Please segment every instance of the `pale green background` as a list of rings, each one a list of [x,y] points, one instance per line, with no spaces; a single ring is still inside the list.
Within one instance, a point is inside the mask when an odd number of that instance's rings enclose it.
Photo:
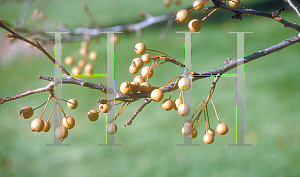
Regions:
[[[0,176],[158,176],[206,176],[210,177],[237,176],[299,176],[300,154],[299,148],[300,144],[299,133],[300,128],[299,113],[299,43],[283,50],[249,63],[245,67],[245,142],[254,144],[254,147],[229,147],[228,144],[235,143],[235,78],[221,78],[217,85],[213,98],[221,120],[229,126],[230,132],[224,136],[216,135],[214,144],[208,145],[203,143],[202,138],[205,128],[203,116],[198,127],[199,136],[192,142],[202,145],[198,147],[179,147],[175,145],[183,142],[183,136],[180,132],[183,120],[175,111],[165,112],[159,103],[151,103],[141,112],[131,125],[123,129],[122,126],[132,115],[143,101],[134,102],[121,114],[116,123],[119,128],[115,138],[116,144],[124,144],[124,147],[103,147],[97,145],[105,142],[105,115],[101,114],[98,121],[90,122],[87,117],[87,112],[91,109],[98,109],[97,100],[106,96],[101,92],[77,86],[63,85],[63,99],[76,98],[80,104],[76,110],[71,110],[64,105],[65,112],[76,119],[76,126],[69,132],[69,136],[63,143],[70,144],[70,147],[49,147],[45,145],[53,143],[53,126],[49,133],[34,133],[30,131],[30,123],[32,119],[40,116],[42,109],[38,109],[30,120],[23,120],[19,115],[19,110],[26,105],[36,108],[47,99],[48,93],[36,94],[0,105],[0,135],[1,139],[0,150]],[[222,66],[227,57],[236,58],[236,35],[228,32],[239,31],[248,31],[254,34],[245,34],[245,53],[248,55],[276,44],[287,38],[297,35],[296,31],[285,27],[271,19],[243,16],[243,21],[231,19],[232,13],[218,10],[203,23],[200,34],[193,35],[193,70],[199,72],[216,68]],[[54,77],[53,64],[39,51],[22,42],[7,45],[7,39],[1,36],[7,32],[0,28],[1,39],[0,72],[0,97],[5,97],[21,93],[27,90],[45,86],[48,82],[38,79],[39,75]],[[175,31],[188,31],[187,24],[174,23],[164,39],[158,38],[166,23],[160,23],[142,30],[142,39],[136,39],[134,32],[121,34],[115,49],[116,65],[116,89],[124,81],[130,81],[135,77],[127,71],[132,59],[139,56],[133,51],[135,43],[144,42],[148,48],[160,50],[183,62],[184,56],[184,41],[183,34],[176,34]],[[153,15],[160,15],[177,11],[189,5],[192,1],[183,1],[181,5],[172,4],[167,10],[162,5],[162,0],[150,1],[101,1],[89,0],[87,2],[94,17],[101,27],[106,27],[139,22],[143,20],[137,13],[144,11]],[[53,0],[48,3],[34,0],[29,12],[38,7],[43,7],[44,14],[56,22],[61,22],[71,29],[89,24],[79,1],[61,1]],[[300,20],[292,9],[282,0],[274,1],[242,0],[243,4],[247,8],[270,12],[275,11],[283,7],[287,10],[280,16],[291,22],[300,24]],[[161,86],[174,77],[180,75],[183,71],[180,67],[167,63],[155,69],[155,75],[149,80],[150,84]],[[200,102],[205,99],[211,86],[212,78],[207,78],[193,83],[191,111],[194,111]],[[18,18],[24,2],[0,2],[0,17],[6,22],[13,24]],[[98,51],[99,59],[94,65],[97,73],[105,73],[106,55],[106,39],[103,35],[98,42],[94,41],[91,48]],[[79,51],[80,42],[63,44],[63,58]],[[56,27],[45,21],[38,27],[44,30],[57,30]],[[209,112],[212,127],[215,128],[217,121],[210,103]],[[191,12],[191,18],[202,19],[205,15],[201,12]],[[105,78],[87,78],[88,81],[105,84]],[[53,105],[52,101],[43,118],[47,119]],[[53,46],[49,45],[45,48],[53,56]],[[31,22],[24,27],[34,27],[35,23]],[[179,95],[177,90],[172,96],[173,100]],[[70,71],[72,67],[65,67]],[[235,70],[229,72],[235,74]]]

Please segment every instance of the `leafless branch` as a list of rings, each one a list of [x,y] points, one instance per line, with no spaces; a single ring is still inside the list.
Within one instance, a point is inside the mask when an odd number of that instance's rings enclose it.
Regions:
[[[300,19],[300,14],[297,8],[291,1],[292,0],[286,0],[286,2],[288,2],[290,6],[294,9]]]

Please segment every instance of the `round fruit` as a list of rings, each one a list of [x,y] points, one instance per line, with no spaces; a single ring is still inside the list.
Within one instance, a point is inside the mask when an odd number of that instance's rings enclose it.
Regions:
[[[28,119],[28,118],[32,117],[32,116],[34,112],[34,111],[31,107],[27,106],[23,106],[25,107],[21,108],[20,112],[20,116],[24,118],[24,119]]]
[[[132,90],[132,88],[130,82],[123,82],[120,86],[120,91],[124,94],[129,94]]]
[[[154,72],[153,71],[150,66],[144,66],[141,71],[141,76],[142,74],[143,78],[147,78],[145,77],[151,78],[152,77]]]
[[[189,120],[188,120],[184,122],[183,125],[184,126],[188,126],[192,127],[193,126],[193,122]]]
[[[115,134],[117,131],[117,125],[114,123],[108,123],[107,127],[106,128],[107,133],[111,134]]]
[[[223,135],[225,135],[228,131],[228,126],[226,124],[220,123],[216,128],[218,134]]]
[[[62,119],[62,125],[68,129],[72,129],[75,125],[75,119],[73,117],[69,116],[65,117]]]
[[[240,4],[240,0],[230,0],[229,3],[230,6],[234,8],[237,8]]]
[[[90,110],[88,113],[88,117],[90,121],[96,121],[99,117],[99,115],[97,111],[95,110]]]
[[[142,93],[146,93],[151,91],[151,85],[147,82],[142,82],[140,85],[140,92]]]
[[[97,53],[94,51],[93,51],[89,54],[89,58],[93,61],[95,61],[97,58]]]
[[[207,129],[205,132],[205,134],[210,134],[214,136],[215,138],[215,131],[214,130],[210,128],[211,129]]]
[[[140,58],[143,60],[144,64],[146,64],[150,63],[151,59],[149,54],[145,54]]]
[[[209,134],[205,134],[203,137],[203,139],[204,143],[209,144],[213,143],[214,142],[214,138],[213,135]]]
[[[202,26],[198,19],[194,19],[190,21],[188,25],[188,29],[189,28],[191,32],[196,32],[200,31],[200,30]]]
[[[139,92],[140,90],[140,84],[137,82],[131,82],[132,92],[135,93]]]
[[[48,132],[49,131],[51,126],[50,123],[51,122],[45,121],[44,122],[44,126],[43,130],[44,132]]]
[[[133,82],[138,82],[140,85],[142,82],[146,82],[145,81],[141,75],[138,75],[134,77]]]
[[[172,110],[174,107],[174,102],[172,100],[168,99],[167,99],[163,101],[162,105],[163,109],[165,109],[167,111]]]
[[[174,109],[177,110],[178,110],[179,105],[183,104],[183,100],[179,98],[177,98],[174,102]]]
[[[190,89],[191,87],[191,80],[188,78],[183,77],[183,78],[180,79],[178,83],[178,88],[183,91],[186,91]]]
[[[192,139],[196,138],[198,134],[196,129],[192,129],[192,133],[188,136]]]
[[[87,62],[84,60],[82,59],[78,61],[78,66],[79,68],[83,68],[86,64]]]
[[[129,71],[131,74],[135,74],[138,73],[139,69],[135,68],[131,65],[130,64]]]
[[[140,58],[137,58],[133,59],[133,60],[131,65],[135,68],[139,69],[143,67],[144,63],[142,59]]]
[[[171,0],[165,0],[163,1],[164,7],[169,7],[171,4]]]
[[[137,43],[135,46],[135,52],[140,55],[144,54],[146,52],[146,48],[145,44],[141,43]]]
[[[111,109],[111,104],[109,103],[107,104],[101,104],[99,105],[99,109],[102,113],[106,113],[110,111]]]
[[[189,136],[192,132],[192,127],[188,126],[184,126],[182,129],[182,134],[186,136]]]
[[[154,89],[151,93],[151,99],[157,102],[161,101],[163,99],[164,95],[164,93],[159,89]]]
[[[69,99],[67,103],[67,106],[71,109],[76,109],[78,105],[78,103],[76,99]]]
[[[87,55],[87,48],[86,47],[82,47],[82,49],[81,47],[79,51],[80,55],[85,56]]]
[[[190,107],[186,104],[182,104],[178,107],[178,111],[179,115],[183,116],[187,116],[190,112]]]
[[[64,139],[68,136],[68,129],[66,127],[62,126],[58,127],[57,127],[55,131],[55,134],[56,138],[62,141]]]
[[[80,68],[78,67],[73,67],[71,72],[73,76],[74,75],[79,75],[80,73]]]
[[[180,10],[176,15],[176,19],[174,19],[180,22],[183,23],[188,21],[189,17],[190,16],[188,11],[184,9],[182,10]]]
[[[202,10],[204,8],[204,4],[202,4],[202,0],[196,0],[195,2],[194,0],[193,6],[195,10]]]
[[[88,63],[84,66],[84,73],[87,75],[91,75],[93,72],[93,68],[92,64]]]
[[[65,64],[69,66],[72,65],[73,65],[74,61],[74,57],[70,56],[69,56],[65,58]]]
[[[31,127],[32,131],[34,131],[39,132],[43,130],[44,126],[44,121],[42,119],[38,118],[34,119],[31,123]]]

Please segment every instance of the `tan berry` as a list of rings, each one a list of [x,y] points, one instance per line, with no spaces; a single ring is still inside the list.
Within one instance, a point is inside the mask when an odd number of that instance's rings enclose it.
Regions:
[[[143,60],[144,64],[146,64],[150,63],[151,59],[151,58],[149,54],[145,54],[140,58]]]
[[[182,129],[182,134],[186,136],[189,136],[192,132],[192,127],[188,126],[184,126]]]
[[[110,111],[111,109],[111,104],[109,103],[107,104],[101,104],[99,105],[99,109],[102,113],[106,113]]]
[[[142,82],[140,85],[140,92],[143,93],[147,93],[151,91],[151,85],[147,82]]]
[[[154,89],[151,93],[151,99],[157,102],[161,101],[163,99],[164,95],[164,93],[159,89]]]
[[[107,127],[106,128],[107,133],[111,134],[115,134],[117,131],[117,125],[114,123],[108,123]]]
[[[79,75],[80,73],[80,68],[78,67],[73,67],[71,72],[73,76],[74,75]]]
[[[66,127],[62,126],[58,127],[57,127],[55,131],[55,134],[56,138],[62,141],[64,139],[68,136],[68,129]]]
[[[69,66],[73,65],[74,63],[74,57],[70,56],[69,56],[65,58],[65,64]]]
[[[83,48],[87,48],[88,46],[88,41],[82,41],[81,44],[82,49]]]
[[[91,51],[93,52],[90,52],[89,56],[90,60],[95,61],[97,58],[97,53],[95,51]]]
[[[93,72],[93,68],[92,64],[88,63],[84,66],[84,74],[89,75],[91,75]]]
[[[76,109],[78,107],[78,103],[76,99],[69,99],[67,103],[68,108],[72,109]]]
[[[204,7],[204,3],[203,5],[202,0],[196,0],[195,2],[194,0],[193,6],[195,10],[202,10]]]
[[[193,122],[189,120],[186,120],[183,124],[183,126],[188,126],[192,127],[193,126]]]
[[[179,115],[183,116],[187,116],[190,112],[190,107],[186,104],[182,104],[178,107],[178,111]]]
[[[171,4],[171,0],[163,0],[164,7],[169,7]]]
[[[228,131],[228,126],[226,124],[220,123],[216,128],[218,134],[223,135],[225,135]]]
[[[190,16],[188,11],[184,9],[182,10],[180,10],[176,15],[176,19],[175,20],[179,21],[181,23],[187,22]]]
[[[28,119],[28,118],[32,117],[32,116],[34,112],[34,111],[31,107],[27,106],[25,106],[21,108],[20,112],[20,116],[24,118],[24,119]]]
[[[230,0],[229,3],[230,6],[234,8],[237,8],[240,4],[240,0]]]
[[[139,92],[140,90],[140,84],[137,82],[131,82],[132,92],[135,93]]]
[[[90,121],[96,121],[99,117],[99,115],[97,111],[95,110],[90,110],[88,113],[88,117]]]
[[[145,79],[140,75],[138,75],[134,77],[133,82],[138,82],[140,84],[143,82],[145,82]]]
[[[189,30],[192,32],[196,32],[200,31],[202,26],[198,19],[194,19],[190,21],[188,25]]]
[[[192,133],[188,136],[192,139],[196,138],[198,134],[196,129],[192,129]]]
[[[174,102],[173,101],[169,99],[165,99],[162,104],[163,109],[165,109],[167,111],[172,110],[174,107]]]
[[[129,94],[132,90],[132,88],[130,82],[123,82],[120,86],[120,91],[124,94]]]
[[[62,125],[68,129],[72,129],[75,125],[75,119],[73,117],[69,116],[65,117],[62,119]]]
[[[42,119],[38,118],[34,119],[31,123],[31,127],[32,131],[39,132],[43,130],[44,126],[44,121]]]
[[[135,52],[140,55],[144,54],[146,52],[146,48],[145,44],[141,43],[137,43],[135,46]]]
[[[78,61],[78,66],[79,68],[83,68],[86,64],[87,62],[83,59],[82,59]]]
[[[86,56],[87,54],[87,48],[85,47],[81,47],[79,53],[81,54],[79,55]]]
[[[214,136],[215,138],[215,131],[214,130],[210,128],[211,129],[207,129],[205,132],[205,134],[210,134]]]
[[[153,73],[153,68],[152,70],[150,66],[144,66],[141,71],[141,75],[145,78],[148,78],[146,77],[151,78],[152,77],[154,72]]]
[[[144,63],[142,59],[140,58],[137,58],[133,59],[133,60],[131,65],[135,68],[139,69],[143,67]]]
[[[175,4],[178,5],[181,3],[181,0],[175,0]]]
[[[42,131],[44,132],[48,132],[49,131],[51,127],[50,122],[46,121],[44,121],[44,127]]]
[[[178,83],[178,88],[183,91],[186,91],[190,89],[191,87],[191,80],[188,78],[184,77],[180,79]]]
[[[174,102],[174,109],[177,110],[178,110],[179,105],[183,104],[183,100],[179,98],[177,98]]]
[[[130,64],[129,71],[131,74],[135,74],[139,72],[139,69],[136,68],[131,65]]]
[[[214,137],[210,134],[205,134],[203,137],[203,139],[204,143],[209,144],[210,144],[214,142]]]

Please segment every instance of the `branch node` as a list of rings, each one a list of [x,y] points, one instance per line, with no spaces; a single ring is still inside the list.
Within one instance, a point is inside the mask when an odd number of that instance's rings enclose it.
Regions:
[[[279,16],[281,12],[285,10],[286,9],[282,8],[277,11],[275,12],[272,12],[272,17],[274,18]]]
[[[3,36],[10,38],[14,38],[14,35],[10,33],[6,33],[8,34],[4,34]]]

